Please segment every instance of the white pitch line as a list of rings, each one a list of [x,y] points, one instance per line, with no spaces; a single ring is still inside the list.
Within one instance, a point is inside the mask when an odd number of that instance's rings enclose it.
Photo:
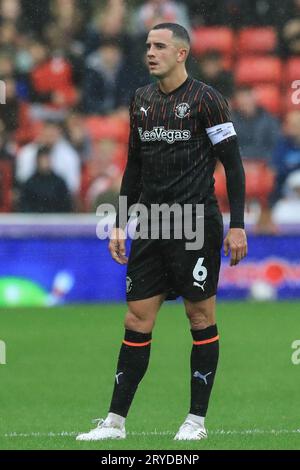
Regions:
[[[208,435],[220,435],[224,436],[237,435],[275,435],[300,434],[300,429],[289,430],[285,429],[276,429],[266,430],[258,429],[236,430],[226,430],[220,429],[218,430],[214,430],[208,431]],[[13,432],[4,434],[0,437],[11,438],[19,438],[21,437],[28,438],[37,437],[35,438],[52,437],[73,437],[80,433],[78,432],[70,432],[64,431],[62,432],[51,432],[45,433],[41,432],[21,433]],[[172,436],[176,433],[172,431],[159,431],[155,430],[148,432],[128,432],[127,436],[139,437],[162,436]]]

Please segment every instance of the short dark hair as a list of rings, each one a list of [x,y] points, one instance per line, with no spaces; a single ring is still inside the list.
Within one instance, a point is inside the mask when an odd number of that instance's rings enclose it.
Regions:
[[[208,51],[201,56],[201,61],[220,60],[221,60],[223,56],[222,56],[221,52],[217,50],[212,49]]]
[[[36,157],[37,157],[38,160],[41,156],[45,155],[49,155],[51,151],[51,147],[49,146],[44,145],[40,147],[39,146],[37,153]]]
[[[151,28],[152,30],[165,29],[172,31],[174,37],[183,40],[189,44],[190,46],[190,37],[187,30],[182,26],[176,23],[160,23]]]
[[[99,48],[106,47],[114,47],[120,49],[120,40],[115,37],[112,37],[109,36],[102,38],[99,44]]]
[[[61,129],[63,124],[63,121],[59,118],[51,118],[49,117],[42,122],[44,122],[44,126],[54,126]]]
[[[254,87],[249,84],[240,84],[242,85],[237,86],[235,90],[235,93],[244,92],[252,92],[254,89]]]

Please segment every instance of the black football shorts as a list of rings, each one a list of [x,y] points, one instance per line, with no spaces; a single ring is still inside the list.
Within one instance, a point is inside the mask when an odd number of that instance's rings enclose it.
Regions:
[[[223,239],[223,224],[221,215],[217,214],[204,220],[204,246],[199,250],[187,250],[185,245],[187,240],[181,239],[162,240],[138,239],[132,241],[127,270],[126,285],[127,301],[142,300],[163,293],[167,294],[166,300],[174,299],[179,296],[191,301],[198,301],[206,299],[216,294],[220,268],[221,250]]]

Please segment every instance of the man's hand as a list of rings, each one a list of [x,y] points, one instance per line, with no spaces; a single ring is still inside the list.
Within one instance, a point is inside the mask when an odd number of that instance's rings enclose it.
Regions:
[[[238,228],[231,228],[228,232],[224,241],[224,251],[226,256],[231,252],[230,266],[234,266],[238,264],[247,254],[247,241],[246,234],[244,229]]]
[[[124,230],[119,228],[113,228],[110,237],[109,250],[113,259],[117,262],[122,265],[127,264],[128,260],[126,256],[126,251],[125,244],[126,236]]]

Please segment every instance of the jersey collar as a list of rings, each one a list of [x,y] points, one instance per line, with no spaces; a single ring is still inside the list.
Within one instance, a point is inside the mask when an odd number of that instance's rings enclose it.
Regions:
[[[157,85],[157,89],[160,94],[165,97],[168,97],[175,94],[180,90],[181,90],[190,83],[191,79],[189,76],[188,76],[184,82],[175,89],[170,92],[171,93],[164,93],[160,88],[158,82]]]

